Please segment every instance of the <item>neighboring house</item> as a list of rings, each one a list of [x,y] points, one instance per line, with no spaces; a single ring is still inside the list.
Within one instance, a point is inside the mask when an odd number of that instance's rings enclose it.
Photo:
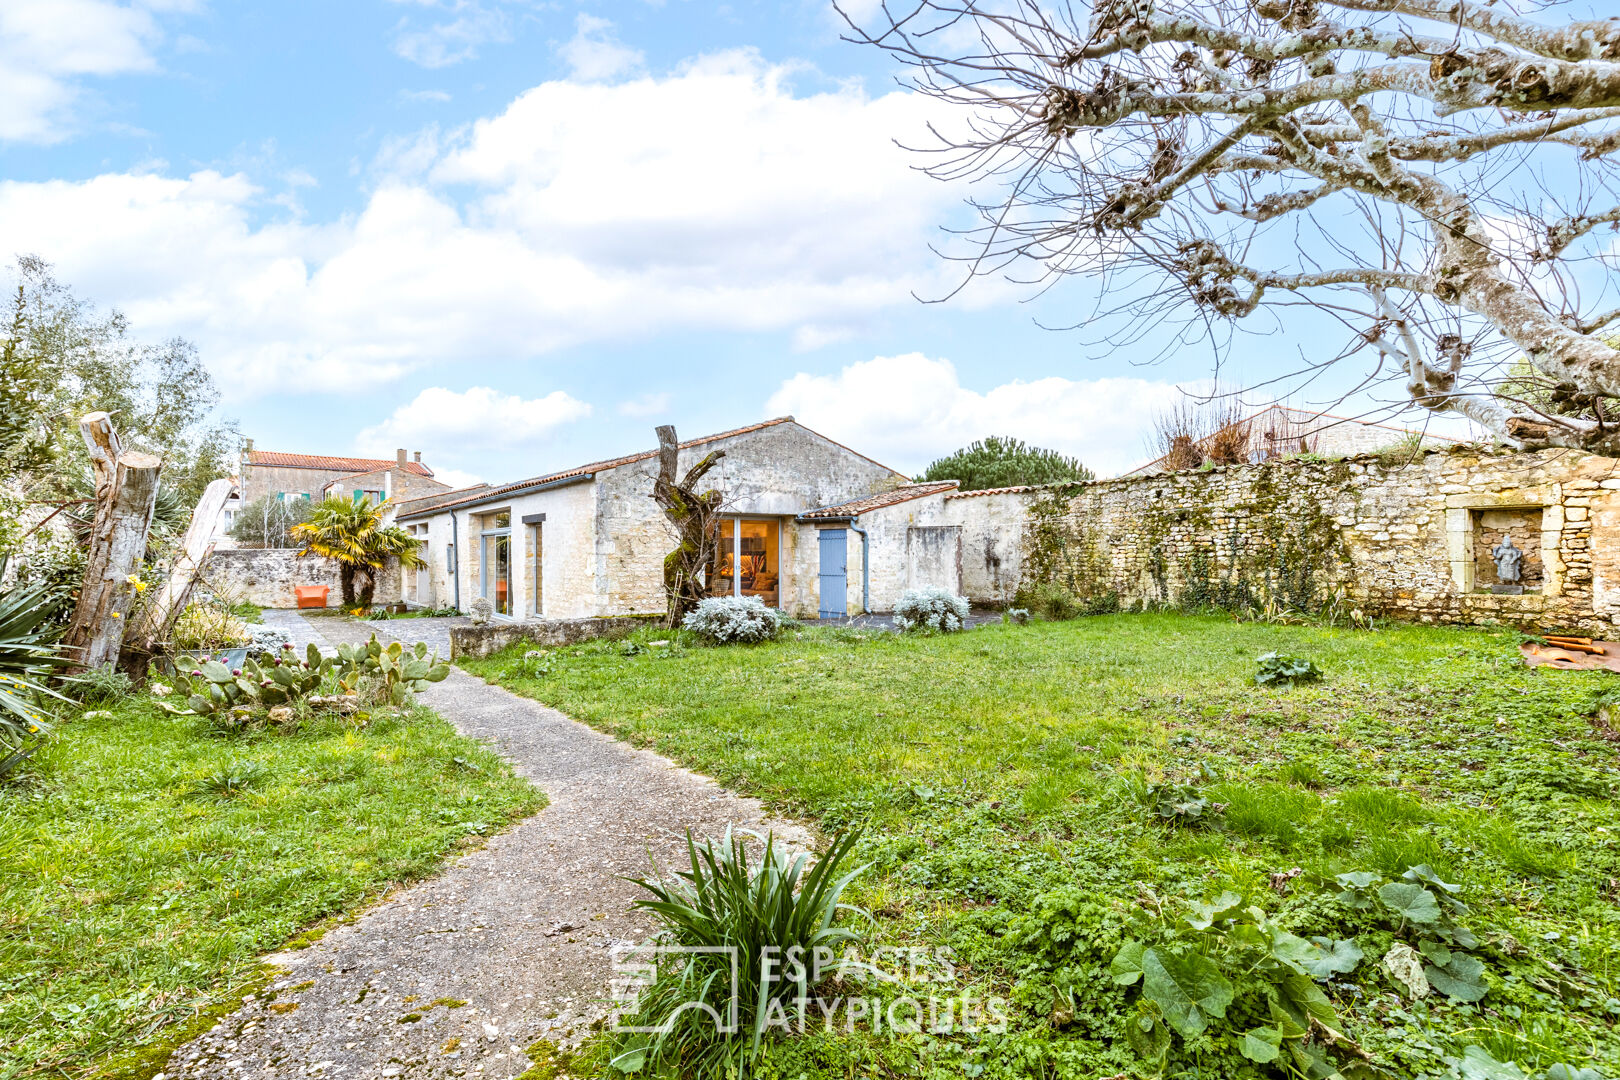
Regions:
[[[395,521],[425,540],[427,566],[404,581],[404,600],[423,606],[467,606],[477,596],[487,596],[499,619],[563,618],[663,611],[663,565],[675,533],[651,495],[658,464],[655,449],[515,482],[448,493],[399,504]],[[861,611],[860,573],[852,577],[819,535],[824,528],[845,536],[847,521],[807,516],[814,511],[890,492],[908,483],[902,474],[784,417],[682,443],[679,468],[683,471],[714,449],[727,453],[704,481],[724,494],[720,553],[707,578],[710,595],[747,595],[796,613]]]
[[[403,449],[399,449],[394,460],[255,450],[252,439],[245,441],[240,470],[239,494],[243,505],[268,494],[282,498],[302,497],[318,501],[331,494],[355,496],[370,495],[374,501],[414,499],[449,490],[449,486],[434,479],[434,472],[421,462],[420,451],[412,457]]]
[[[1304,453],[1334,458],[1377,451],[1409,439],[1418,439],[1423,447],[1432,448],[1459,443],[1463,440],[1402,427],[1377,423],[1273,403],[1227,428],[1247,427],[1248,459],[1254,463]],[[1122,475],[1141,476],[1167,472],[1164,455]],[[1213,442],[1216,437],[1211,435],[1204,443]]]

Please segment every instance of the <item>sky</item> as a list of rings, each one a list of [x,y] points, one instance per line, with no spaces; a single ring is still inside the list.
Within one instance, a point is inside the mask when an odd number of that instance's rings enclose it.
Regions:
[[[1085,323],[1095,286],[1077,278],[1037,299],[1017,284],[981,279],[958,291],[958,268],[932,250],[958,243],[941,228],[964,223],[963,189],[927,178],[900,143],[921,144],[936,107],[903,89],[882,54],[841,40],[838,15],[817,0],[762,2],[507,0],[0,0],[0,256],[39,254],[80,295],[125,312],[137,337],[193,340],[223,393],[222,409],[261,450],[390,456],[404,446],[453,483],[512,480],[655,445],[653,426],[673,422],[684,438],[786,414],[908,474],[973,439],[1006,434],[1075,455],[1104,476],[1146,459],[1151,415],[1212,375],[1207,349],[1162,350],[1153,330],[1127,349],[1047,325]],[[1259,381],[1312,353],[1310,327],[1269,325],[1229,358],[1227,382]]]

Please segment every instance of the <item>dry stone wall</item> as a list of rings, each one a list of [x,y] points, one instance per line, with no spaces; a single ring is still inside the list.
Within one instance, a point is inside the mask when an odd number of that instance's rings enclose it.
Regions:
[[[298,602],[293,591],[296,586],[328,586],[328,607],[340,607],[341,595],[338,565],[334,560],[318,557],[297,558],[297,549],[234,549],[213,551],[203,565],[202,577],[204,585],[218,594],[246,600],[267,608],[295,608]],[[391,563],[378,573],[373,603],[379,605],[401,601],[401,581],[397,563]]]
[[[1020,553],[1024,581],[1056,581],[1087,597],[1116,591],[1123,602],[1243,604],[1273,598],[1298,604],[1335,594],[1372,613],[1433,622],[1501,622],[1610,632],[1620,609],[1620,461],[1563,450],[1512,454],[1463,445],[1392,463],[1371,455],[1337,461],[1285,461],[1054,487],[1024,494],[1025,531]],[[1503,594],[1488,552],[1506,534],[1527,553],[1522,593]]]

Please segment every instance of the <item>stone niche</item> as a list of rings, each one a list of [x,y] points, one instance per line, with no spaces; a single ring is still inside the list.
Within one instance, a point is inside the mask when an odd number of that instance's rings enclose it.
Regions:
[[[1515,584],[1499,580],[1491,550],[1510,535],[1515,546],[1523,550],[1520,585],[1528,592],[1540,592],[1546,583],[1542,555],[1543,511],[1541,507],[1498,507],[1471,509],[1475,590],[1487,591],[1497,584]]]

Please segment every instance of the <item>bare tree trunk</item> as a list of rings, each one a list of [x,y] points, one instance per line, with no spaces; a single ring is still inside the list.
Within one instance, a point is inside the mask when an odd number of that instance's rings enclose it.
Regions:
[[[74,613],[63,640],[66,647],[77,652],[76,665],[87,669],[118,661],[125,630],[126,616],[136,593],[126,581],[144,558],[162,461],[154,455],[123,449],[108,414],[95,411],[81,418],[80,429],[90,454],[95,475],[96,511],[92,526],[87,566]]]
[[[703,574],[712,559],[716,542],[716,519],[723,500],[722,493],[713,489],[697,492],[697,484],[725,455],[724,451],[713,451],[696,464],[677,482],[679,444],[675,427],[666,425],[656,428],[659,441],[659,475],[655,482],[653,496],[677,530],[678,546],[665,558],[664,579],[667,601],[667,622],[674,629],[704,596]]]
[[[163,588],[144,612],[129,646],[149,656],[156,643],[166,639],[175,619],[184,611],[203,564],[213,549],[213,533],[221,512],[233,489],[232,481],[218,478],[208,485],[195,509]],[[137,658],[137,663],[144,668],[145,658]]]

